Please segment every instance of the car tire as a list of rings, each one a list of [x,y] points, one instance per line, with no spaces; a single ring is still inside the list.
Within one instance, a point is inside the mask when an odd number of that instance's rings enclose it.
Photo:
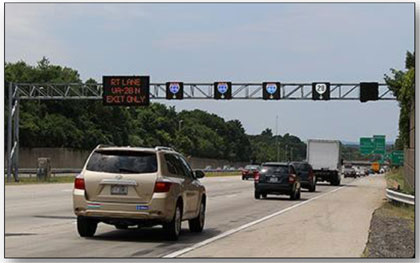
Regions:
[[[202,232],[202,231],[204,227],[205,219],[205,201],[203,200],[200,205],[200,209],[199,213],[197,217],[188,221],[189,225],[189,228],[191,232],[197,232],[195,233]]]
[[[297,188],[293,189],[295,190],[290,194],[290,200],[296,200],[297,198]]]
[[[242,176],[242,180],[246,180],[245,176]]]
[[[296,195],[296,200],[300,200],[301,196],[301,188],[299,188]]]
[[[78,216],[77,219],[77,228],[78,232],[81,237],[93,237],[96,231],[98,222],[89,218],[81,216]]]
[[[261,197],[265,199],[266,197],[267,199],[267,194],[265,193],[261,194],[263,196]]]
[[[254,190],[254,195],[255,199],[260,199],[261,194],[259,193],[261,192],[255,191]]]
[[[163,225],[164,231],[168,240],[174,241],[178,240],[180,234],[182,221],[182,211],[181,206],[178,202],[175,208],[175,210],[174,215],[171,221]]]
[[[308,192],[315,192],[316,190],[316,182],[314,181],[308,190],[310,191]]]

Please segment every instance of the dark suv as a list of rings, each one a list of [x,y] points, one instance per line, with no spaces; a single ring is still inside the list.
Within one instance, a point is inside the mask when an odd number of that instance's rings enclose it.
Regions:
[[[260,199],[260,197],[266,198],[267,194],[290,195],[290,199],[295,200],[300,199],[301,185],[299,176],[297,175],[295,166],[291,163],[284,163],[271,162],[267,163],[263,163],[261,166],[261,170],[255,175],[254,182],[254,196],[256,199]]]
[[[311,165],[309,163],[305,162],[294,162],[290,163],[296,168],[297,175],[300,179],[301,185],[301,187],[309,190],[309,192],[314,192],[316,189],[316,178]]]

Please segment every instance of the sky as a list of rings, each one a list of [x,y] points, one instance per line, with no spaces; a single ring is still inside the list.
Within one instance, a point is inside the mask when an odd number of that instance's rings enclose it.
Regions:
[[[53,63],[77,69],[83,81],[92,78],[101,83],[102,75],[149,75],[153,83],[177,80],[188,82],[213,82],[217,80],[229,80],[233,82],[252,82],[257,83],[276,80],[285,83],[310,83],[314,81],[328,81],[334,83],[358,83],[362,81],[383,82],[384,74],[390,74],[390,68],[404,69],[405,52],[414,50],[414,4],[406,3],[327,3],[203,4],[149,4],[145,3],[117,4],[104,3],[92,4],[43,4],[5,3],[5,58],[7,63],[22,60],[34,66],[44,55]],[[248,134],[258,134],[266,128],[276,129],[276,114],[278,118],[278,134],[290,133],[304,139],[319,138],[358,142],[359,137],[369,137],[377,134],[386,135],[387,141],[394,141],[398,133],[399,108],[396,101],[382,101],[363,103],[356,101],[250,101],[246,100],[226,101],[203,100],[197,101],[169,101],[161,100],[156,102],[174,106],[177,111],[199,109],[220,115],[227,120],[236,119],[240,120]]]

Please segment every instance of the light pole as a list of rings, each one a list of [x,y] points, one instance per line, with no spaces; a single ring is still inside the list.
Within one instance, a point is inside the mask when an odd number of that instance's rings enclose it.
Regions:
[[[178,124],[180,125],[178,125],[179,133],[181,131],[183,120],[179,120]]]
[[[279,162],[279,149],[278,134],[278,115],[276,115],[276,140],[277,156],[277,162]]]

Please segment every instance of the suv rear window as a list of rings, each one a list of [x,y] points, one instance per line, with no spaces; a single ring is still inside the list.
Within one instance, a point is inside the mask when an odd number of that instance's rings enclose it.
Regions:
[[[285,165],[264,165],[262,168],[262,170],[265,170],[270,173],[288,174],[289,172],[289,166]]]
[[[151,173],[157,171],[157,161],[156,154],[147,152],[125,151],[95,151],[92,155],[88,162],[86,169],[90,171],[113,173]]]

